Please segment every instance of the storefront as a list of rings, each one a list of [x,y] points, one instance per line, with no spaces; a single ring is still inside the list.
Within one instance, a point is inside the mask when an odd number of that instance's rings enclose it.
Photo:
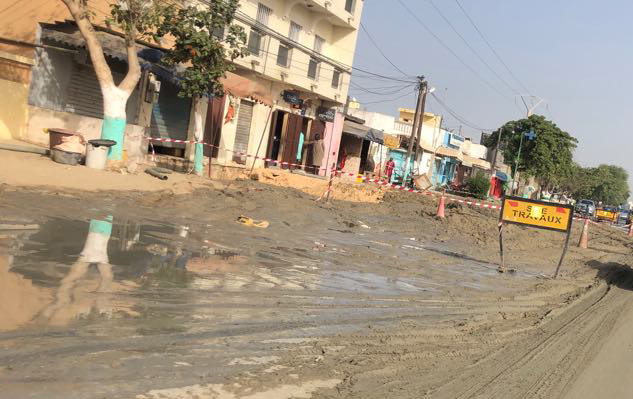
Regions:
[[[357,118],[346,116],[343,126],[339,155],[337,164],[337,168],[347,173],[360,174],[367,172],[373,173],[375,169],[375,162],[373,158],[369,156],[369,149],[372,142],[383,145],[383,132],[363,125],[363,121]]]

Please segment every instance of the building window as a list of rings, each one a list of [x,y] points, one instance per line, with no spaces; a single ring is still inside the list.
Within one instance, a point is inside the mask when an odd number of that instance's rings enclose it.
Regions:
[[[300,40],[300,34],[302,30],[302,26],[296,23],[291,21],[290,26],[289,34],[288,37],[293,41],[298,43]]]
[[[285,44],[281,43],[280,44],[277,56],[277,63],[279,66],[286,67],[286,68],[290,66],[290,51],[291,53],[290,47]]]
[[[260,56],[261,54],[261,42],[263,37],[262,33],[254,29],[251,29],[248,40],[248,50],[251,55]]]
[[[307,76],[313,80],[317,80],[318,73],[319,67],[319,62],[315,58],[311,58],[309,62],[308,68],[308,72]]]
[[[258,22],[264,25],[268,26],[269,18],[272,13],[272,9],[260,3],[258,5],[257,18],[256,16],[257,22]]]
[[[355,0],[346,0],[345,5],[345,10],[349,12],[349,13],[353,13],[354,8]]]
[[[332,88],[338,89],[340,87],[340,83],[341,71],[336,69],[335,69],[333,73],[332,82]]]
[[[317,53],[321,54],[323,50],[324,42],[325,44],[325,39],[317,35],[315,35],[314,45],[313,50]]]

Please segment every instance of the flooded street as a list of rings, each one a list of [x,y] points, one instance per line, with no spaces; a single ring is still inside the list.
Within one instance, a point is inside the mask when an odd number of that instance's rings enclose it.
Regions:
[[[251,227],[234,221],[249,204],[249,199],[233,210],[229,199],[220,204],[212,198],[196,199],[203,209],[185,218],[174,218],[168,207],[143,204],[129,198],[74,198],[35,193],[5,193],[0,210],[0,381],[2,398],[219,398],[248,397],[259,398],[308,397],[322,393],[332,396],[353,378],[348,366],[361,364],[354,356],[375,350],[374,342],[355,347],[379,332],[385,351],[395,338],[404,343],[405,354],[423,341],[411,331],[438,331],[490,320],[489,315],[535,312],[545,303],[519,299],[503,305],[503,296],[513,296],[544,279],[544,272],[535,267],[500,276],[493,261],[463,254],[456,245],[389,229],[389,217],[374,212],[363,215],[365,220],[339,221],[333,209],[318,209],[318,214],[306,215],[298,208],[280,218],[284,211],[272,205],[252,207],[253,216],[270,221],[270,228]],[[469,349],[443,347],[456,356],[468,355]],[[313,222],[329,213],[332,220]],[[177,206],[190,207],[190,201]]]

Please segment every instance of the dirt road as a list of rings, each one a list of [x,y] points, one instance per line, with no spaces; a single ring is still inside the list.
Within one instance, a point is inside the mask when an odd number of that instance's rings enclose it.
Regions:
[[[426,197],[393,192],[378,203],[315,203],[310,194],[244,180],[186,195],[167,193],[91,193],[75,191],[1,188],[0,217],[5,225],[0,238],[0,398],[123,398],[127,399],[252,398],[573,398],[597,388],[593,375],[617,389],[609,360],[626,361],[631,352],[616,349],[625,340],[632,295],[631,243],[621,231],[594,226],[588,251],[572,247],[559,279],[550,279],[564,238],[554,233],[509,226],[507,233],[508,262],[518,272],[498,275],[495,212],[458,206],[447,210],[447,220],[432,218],[437,203]],[[268,228],[252,227],[236,222],[240,214],[269,222]],[[578,240],[579,228],[575,226],[572,242]],[[94,245],[106,245],[106,251],[95,251]],[[6,230],[6,226],[23,226],[23,230]]]

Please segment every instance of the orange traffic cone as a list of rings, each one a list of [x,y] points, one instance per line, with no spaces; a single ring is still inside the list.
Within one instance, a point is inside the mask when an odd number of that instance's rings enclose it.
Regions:
[[[436,216],[440,218],[445,218],[445,201],[444,192],[443,192],[439,202],[437,213],[437,215]]]
[[[628,233],[628,237],[632,237],[633,235],[633,220],[629,225]]]
[[[586,249],[588,245],[588,238],[589,218],[585,219],[581,236],[578,246],[581,248]]]

